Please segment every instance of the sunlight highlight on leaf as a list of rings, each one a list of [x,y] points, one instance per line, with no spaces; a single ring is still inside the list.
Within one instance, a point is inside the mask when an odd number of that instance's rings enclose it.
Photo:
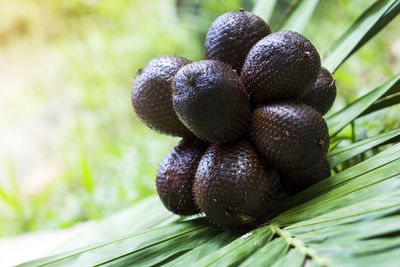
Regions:
[[[274,10],[277,0],[257,0],[259,1],[255,1],[255,4],[252,12],[257,15],[261,18],[268,23],[269,23],[270,20]]]

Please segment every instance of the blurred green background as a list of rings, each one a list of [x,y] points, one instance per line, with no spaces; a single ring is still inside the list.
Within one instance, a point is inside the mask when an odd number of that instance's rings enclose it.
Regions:
[[[39,229],[66,228],[80,221],[103,218],[155,193],[154,181],[158,163],[180,139],[161,135],[147,128],[134,116],[130,104],[130,88],[137,70],[154,57],[164,54],[180,55],[195,60],[202,60],[204,37],[212,21],[220,14],[243,7],[250,11],[254,1],[146,0],[121,1],[91,0],[2,0],[0,13],[0,237]],[[335,75],[339,94],[333,110],[336,110],[400,72],[400,17],[396,19],[346,63]],[[329,0],[320,2],[305,34],[316,46],[322,54],[374,0]],[[400,127],[399,109],[394,107],[385,111],[372,114],[357,122],[357,133],[360,139],[385,129]],[[270,23],[273,30],[277,30],[294,0],[278,1],[279,13],[274,14]]]

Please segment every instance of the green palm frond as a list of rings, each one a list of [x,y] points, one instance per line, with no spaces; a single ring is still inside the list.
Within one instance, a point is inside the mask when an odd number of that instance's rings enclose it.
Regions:
[[[326,119],[328,125],[330,136],[334,136],[341,130],[351,122],[357,118],[365,113],[365,111],[376,103],[379,103],[380,98],[392,93],[395,94],[400,92],[400,74],[393,78],[382,85],[363,96],[358,99],[344,108],[342,110],[331,115]]]
[[[361,15],[347,31],[329,48],[323,61],[323,65],[332,72],[335,72],[337,69],[347,58],[361,47],[390,22],[400,11],[400,2],[396,0],[381,0],[377,1]]]
[[[273,11],[277,2],[277,0],[272,0],[270,1],[255,1],[255,4],[253,9],[253,13],[257,15],[266,21],[270,21]]]
[[[63,246],[60,253],[26,263],[20,266],[39,266],[43,265],[64,266],[93,266],[100,265],[127,266],[131,265],[144,266],[162,265],[169,266],[305,266],[400,266],[400,144],[396,144],[400,137],[399,128],[343,146],[339,145],[331,147],[328,157],[333,168],[367,152],[376,151],[366,159],[342,169],[333,176],[310,187],[289,199],[283,200],[268,223],[261,227],[242,235],[224,232],[212,226],[202,216],[183,218],[170,214],[154,196],[117,215],[98,223]],[[379,0],[366,10],[332,46],[328,51],[323,64],[333,72],[350,56],[384,27],[400,12],[400,0]],[[344,108],[327,117],[331,137],[335,137],[347,126],[360,117],[400,102],[400,75],[397,75]],[[308,23],[315,8],[319,1],[315,0],[300,1],[283,27],[301,32]],[[265,18],[270,18],[277,1],[258,1],[255,12]]]
[[[386,144],[389,142],[393,142],[399,140],[400,133],[400,129],[394,129],[396,130],[389,131],[360,141],[352,144],[345,147],[336,147],[330,150],[327,156],[329,160],[331,167],[334,167],[341,163],[342,163],[349,159],[369,150],[380,145]]]
[[[288,18],[282,27],[281,26],[282,30],[292,30],[297,32],[302,33],[308,24],[319,2],[319,0],[304,0],[299,3],[299,4],[296,9],[293,10]]]

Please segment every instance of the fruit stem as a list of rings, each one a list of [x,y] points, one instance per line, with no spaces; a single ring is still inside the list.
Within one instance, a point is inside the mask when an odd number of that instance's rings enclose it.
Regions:
[[[300,240],[293,237],[286,231],[282,229],[277,225],[274,223],[270,223],[271,230],[275,232],[274,233],[279,235],[280,236],[285,239],[285,240],[289,245],[294,247],[303,253],[307,255],[316,261],[323,266],[333,266],[328,260],[320,255],[313,249],[307,246]]]

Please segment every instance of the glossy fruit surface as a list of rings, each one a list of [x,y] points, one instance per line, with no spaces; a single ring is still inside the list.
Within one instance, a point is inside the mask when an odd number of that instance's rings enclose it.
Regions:
[[[272,166],[285,171],[290,170],[296,170],[308,168],[320,160],[328,151],[330,139],[327,126],[325,121],[319,113],[310,107],[304,104],[281,101],[258,108],[252,113],[250,131],[251,137],[253,142],[260,152]]]
[[[218,17],[211,26],[207,34],[205,44],[205,55],[206,59],[213,59],[221,61],[231,65],[233,69],[239,73],[241,70],[246,57],[253,45],[261,39],[271,33],[269,26],[259,17],[249,12],[241,10],[236,12],[228,12]]]
[[[250,229],[262,223],[265,215],[272,208],[276,193],[276,185],[278,181],[277,173],[263,163],[253,146],[246,140],[241,140],[230,143],[220,144],[215,144],[210,146],[200,161],[196,175],[194,186],[194,194],[196,202],[199,207],[213,223],[225,229],[234,230]]]
[[[201,139],[213,142],[228,142],[240,138],[247,130],[251,109],[247,93],[244,91],[242,83],[239,77],[229,65],[213,60],[205,60],[185,65],[178,71],[173,80],[173,106],[179,118],[185,126]]]
[[[276,99],[295,99],[311,90],[315,83],[319,74],[321,66],[320,57],[317,50],[310,41],[301,34],[291,31],[281,31],[266,36],[254,45],[247,56],[241,74],[246,90],[249,94],[252,102],[259,104],[264,104]]]
[[[193,193],[193,184],[198,164],[207,147],[206,144],[195,140],[181,141],[181,143],[167,154],[159,166],[156,178],[156,185],[159,196],[166,208],[176,214],[181,215],[189,215],[196,214],[200,212],[194,202]]]
[[[160,56],[150,61],[143,70],[139,71],[134,81],[131,93],[131,100],[133,108],[139,119],[150,128],[162,133],[175,136],[188,137],[193,136],[191,132],[179,121],[172,106],[171,91],[171,82],[178,69],[191,61],[184,58],[175,56]]]

